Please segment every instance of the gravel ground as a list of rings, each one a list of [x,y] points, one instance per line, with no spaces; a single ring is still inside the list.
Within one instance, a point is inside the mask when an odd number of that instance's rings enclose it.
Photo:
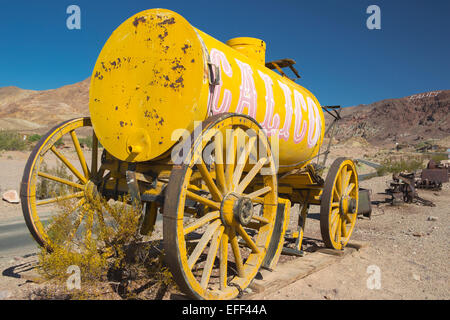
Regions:
[[[385,204],[373,207],[372,219],[358,219],[352,240],[366,242],[367,246],[360,251],[343,259],[339,262],[292,284],[273,294],[262,296],[262,299],[450,299],[450,287],[448,267],[450,230],[450,186],[447,182],[441,191],[419,191],[420,196],[435,203],[437,207],[428,207],[411,204],[392,206]],[[23,257],[24,253],[18,251],[17,256],[6,260],[0,260],[0,299],[24,299],[29,296],[24,294],[41,286],[24,279],[16,278],[9,272],[12,267],[35,261],[35,257]],[[4,191],[11,188],[18,188],[28,154],[18,152],[3,152],[0,157],[0,189]],[[372,200],[383,200],[385,196],[379,194],[387,188],[391,176],[383,176],[361,182],[361,187],[372,189]],[[305,238],[321,240],[318,217],[318,207],[312,207],[307,221]],[[0,222],[21,218],[22,214],[20,206],[0,201]],[[367,271],[378,269],[380,273],[379,289],[369,289],[368,282],[374,275]],[[291,221],[295,220],[296,208],[292,211]]]

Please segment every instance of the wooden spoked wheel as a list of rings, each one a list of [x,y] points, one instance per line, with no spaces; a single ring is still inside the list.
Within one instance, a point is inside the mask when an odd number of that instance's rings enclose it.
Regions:
[[[320,225],[322,238],[327,247],[335,249],[343,249],[349,241],[356,222],[358,209],[358,180],[356,168],[352,160],[345,158],[338,158],[333,163],[327,175],[321,199],[320,216]]]
[[[86,236],[90,237],[95,223],[104,222],[106,217],[94,217],[92,212],[86,209],[86,204],[94,197],[98,195],[96,186],[103,180],[104,170],[99,171],[99,151],[97,138],[91,127],[91,122],[89,118],[77,118],[63,123],[55,127],[42,137],[33,150],[26,164],[22,180],[20,194],[23,214],[27,225],[30,232],[39,245],[43,246],[50,250],[55,243],[52,231],[61,220],[55,220],[56,213],[63,211],[62,215],[70,222],[67,228],[67,242],[80,236],[81,231]],[[83,145],[82,135],[93,138],[84,138],[92,144],[90,148]],[[97,214],[102,215],[99,211]]]
[[[274,227],[277,205],[277,180],[273,158],[267,138],[261,127],[252,119],[244,115],[230,114],[222,114],[211,117],[202,123],[202,135],[187,142],[189,155],[184,155],[182,164],[174,165],[165,195],[163,229],[164,243],[167,263],[180,289],[194,299],[232,299],[248,286],[257,273],[265,256]]]

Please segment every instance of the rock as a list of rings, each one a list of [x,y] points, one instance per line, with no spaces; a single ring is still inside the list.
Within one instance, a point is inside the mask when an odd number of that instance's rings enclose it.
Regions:
[[[9,290],[1,290],[0,293],[0,300],[3,300],[8,298],[11,297],[12,294],[11,293]]]
[[[438,219],[438,217],[433,216],[429,216],[427,219],[427,221],[437,221]]]
[[[249,294],[253,293],[253,290],[252,289],[247,287],[248,288],[244,289],[245,294],[246,293],[250,293]]]
[[[419,281],[421,280],[420,276],[416,274],[414,274],[412,275],[414,280]]]
[[[3,200],[8,202],[11,203],[18,204],[20,201],[19,197],[16,191],[14,190],[9,190],[4,193],[3,192],[2,198]]]

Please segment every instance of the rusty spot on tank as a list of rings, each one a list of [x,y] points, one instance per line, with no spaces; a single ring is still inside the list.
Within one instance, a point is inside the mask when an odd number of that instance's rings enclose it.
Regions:
[[[119,123],[121,127],[122,127],[126,124],[122,121],[119,122],[121,123]]]
[[[146,96],[146,100],[149,101],[149,96]]]
[[[174,83],[170,84],[170,87],[174,89],[178,89],[180,86],[183,87],[184,87],[184,83],[183,82],[184,80],[182,76],[180,76]]]
[[[168,32],[166,29],[164,32],[164,34],[159,34],[158,37],[159,37],[162,42],[166,36],[167,38]]]
[[[158,123],[161,125],[163,125],[164,121],[165,120],[161,117],[160,121]]]
[[[100,80],[104,79],[103,78],[103,77],[99,71],[97,71],[94,76],[94,78],[96,78]]]
[[[112,69],[111,68],[107,68],[104,63],[105,62],[101,62],[101,65],[104,70],[104,71],[108,72]]]
[[[116,112],[118,110],[118,106],[116,106],[115,108]]]
[[[182,65],[180,65],[177,61],[176,64],[173,68],[172,66],[172,70],[178,70],[176,69],[186,70],[186,68]]]
[[[172,18],[166,19],[161,22],[158,23],[159,27],[160,26],[167,24],[174,24],[175,22],[175,20],[173,16]]]
[[[191,47],[190,45],[186,44],[185,43],[184,47],[180,48],[183,50],[184,54],[186,54],[186,50]]]
[[[144,23],[146,21],[145,17],[136,17],[134,21],[133,20],[133,24],[136,28],[140,22]]]
[[[153,118],[151,112],[150,112],[147,110],[145,110],[144,113],[144,117],[149,118]]]
[[[194,63],[195,61],[195,59],[193,59],[192,58],[191,63]]]

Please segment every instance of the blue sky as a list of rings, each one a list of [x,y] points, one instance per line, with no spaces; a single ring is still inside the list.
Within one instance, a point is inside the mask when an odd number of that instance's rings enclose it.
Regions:
[[[173,10],[184,16],[191,24],[221,41],[240,36],[251,36],[263,39],[267,44],[266,61],[289,57],[295,60],[302,79],[297,82],[312,91],[322,105],[337,105],[348,106],[369,103],[388,98],[402,97],[421,92],[446,89],[450,89],[450,0],[419,1],[395,0],[384,1],[348,0],[325,0],[307,1],[299,0],[255,1],[251,0],[203,1],[188,0],[177,1],[128,0],[124,1],[82,0],[28,1],[22,0],[0,0],[0,86],[17,86],[21,88],[41,90],[55,88],[83,80],[90,76],[99,52],[113,30],[130,16],[142,10],[159,7]],[[67,30],[66,25],[66,7],[76,3],[81,9],[81,30]],[[367,7],[374,4],[381,8],[381,30],[370,30],[366,28]]]

